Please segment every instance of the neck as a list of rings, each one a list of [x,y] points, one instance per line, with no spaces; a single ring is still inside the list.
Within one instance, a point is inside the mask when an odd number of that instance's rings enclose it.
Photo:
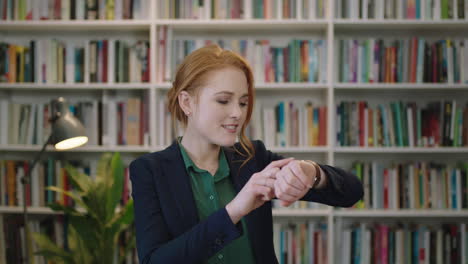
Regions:
[[[192,160],[197,166],[202,167],[206,167],[218,163],[218,158],[220,147],[219,145],[213,144],[205,141],[200,138],[200,136],[195,135],[187,130],[184,134],[181,143],[188,154]]]

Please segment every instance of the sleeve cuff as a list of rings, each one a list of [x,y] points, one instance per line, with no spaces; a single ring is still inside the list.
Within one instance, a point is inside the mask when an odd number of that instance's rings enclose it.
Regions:
[[[241,221],[235,225],[232,221],[228,214],[226,209],[222,208],[209,217],[213,219],[210,223],[212,230],[216,230],[214,235],[214,239],[211,244],[211,248],[212,250],[211,255],[216,253],[232,241],[240,237],[243,233]]]

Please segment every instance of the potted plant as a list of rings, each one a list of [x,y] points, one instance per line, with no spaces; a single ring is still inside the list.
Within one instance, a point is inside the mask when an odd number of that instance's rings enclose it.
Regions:
[[[74,190],[72,192],[53,186],[48,187],[48,189],[69,196],[79,208],[68,207],[55,203],[48,206],[55,211],[62,212],[68,219],[68,230],[67,235],[68,249],[62,248],[53,242],[48,236],[38,233],[32,235],[38,245],[39,249],[36,253],[58,263],[83,264],[113,263],[115,254],[118,249],[118,240],[123,231],[127,230],[133,222],[133,202],[130,198],[128,203],[122,207],[119,206],[123,191],[124,167],[119,153],[106,153],[99,159],[95,180],[79,171],[68,163],[65,167]],[[120,253],[119,262],[121,264],[127,252],[135,247],[135,236],[131,227],[132,234],[130,241],[126,241],[125,252]]]

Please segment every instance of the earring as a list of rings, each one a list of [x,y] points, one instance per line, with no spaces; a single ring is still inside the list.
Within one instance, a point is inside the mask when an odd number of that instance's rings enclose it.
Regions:
[[[192,112],[187,112],[186,114],[188,117],[191,113]]]

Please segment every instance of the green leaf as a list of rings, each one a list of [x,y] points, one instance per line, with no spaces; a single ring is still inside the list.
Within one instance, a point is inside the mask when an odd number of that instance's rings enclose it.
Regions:
[[[50,238],[45,235],[38,233],[34,233],[32,234],[33,238],[39,247],[40,249],[39,251],[35,252],[36,255],[40,255],[52,260],[60,261],[64,263],[75,263],[71,254],[63,249],[59,247],[50,240]]]
[[[75,208],[67,206],[62,205],[56,202],[52,203],[49,203],[47,206],[54,211],[58,212],[73,213],[78,213],[75,209]]]
[[[95,183],[90,189],[90,190],[84,198],[83,196],[83,200],[89,209],[89,212],[92,212],[92,215],[103,225],[109,220],[109,216],[106,210],[106,187],[105,183]]]
[[[96,182],[100,183],[101,182],[106,182],[108,177],[108,173],[109,175],[111,172],[110,162],[112,158],[112,154],[110,153],[104,153],[99,160],[97,165],[96,176]]]
[[[78,170],[69,164],[67,163],[65,167],[66,170],[69,177],[69,179],[73,187],[81,192],[82,192],[86,193],[89,189],[91,184],[92,184],[91,178],[87,175],[78,171]]]
[[[81,198],[82,197],[74,193],[67,191],[64,190],[58,187],[54,186],[48,186],[46,189],[60,193],[62,193],[68,196],[74,200],[77,204],[86,209],[88,209],[86,205]]]
[[[122,210],[120,214],[115,217],[110,223],[109,227],[112,232],[117,233],[119,233],[125,229],[131,224],[133,223],[134,219],[134,205],[133,200],[129,200],[129,201]]]
[[[99,253],[94,250],[98,247],[92,246],[95,244],[89,244],[83,239],[87,239],[87,233],[81,233],[75,229],[74,225],[70,225],[69,229],[68,242],[70,248],[73,253],[74,251],[74,257],[77,263],[93,263],[97,262],[92,260],[96,260]]]
[[[120,234],[132,224],[134,220],[132,199],[119,212],[115,208],[119,205],[123,190],[124,172],[124,167],[119,153],[104,153],[99,160],[96,177],[93,178],[78,172],[72,165],[65,165],[72,184],[77,188],[72,192],[53,186],[46,188],[59,193],[64,194],[73,199],[78,206],[84,208],[85,214],[73,208],[57,204],[48,205],[55,211],[61,211],[69,216],[69,230],[67,238],[70,251],[65,251],[52,243],[42,243],[40,253],[47,256],[56,263],[76,264],[81,263],[85,264],[110,263],[114,262],[114,252],[118,249],[117,244]],[[133,228],[128,235],[128,243],[124,253],[135,247],[135,238]]]
[[[80,236],[85,248],[89,251],[93,251],[97,248],[99,248],[100,234],[103,228],[101,224],[95,219],[89,216],[70,216],[69,219],[69,224]]]
[[[63,205],[55,202],[56,203],[49,203],[48,206],[50,208],[54,211],[59,212],[63,212],[68,215],[76,215],[80,213],[72,207],[66,206]]]
[[[108,191],[109,196],[107,202],[107,212],[112,216],[118,204],[119,204],[122,197],[123,188],[124,174],[124,167],[119,153],[118,152],[113,155],[111,162],[112,179],[109,179],[110,184]],[[113,219],[111,217],[109,220]]]

